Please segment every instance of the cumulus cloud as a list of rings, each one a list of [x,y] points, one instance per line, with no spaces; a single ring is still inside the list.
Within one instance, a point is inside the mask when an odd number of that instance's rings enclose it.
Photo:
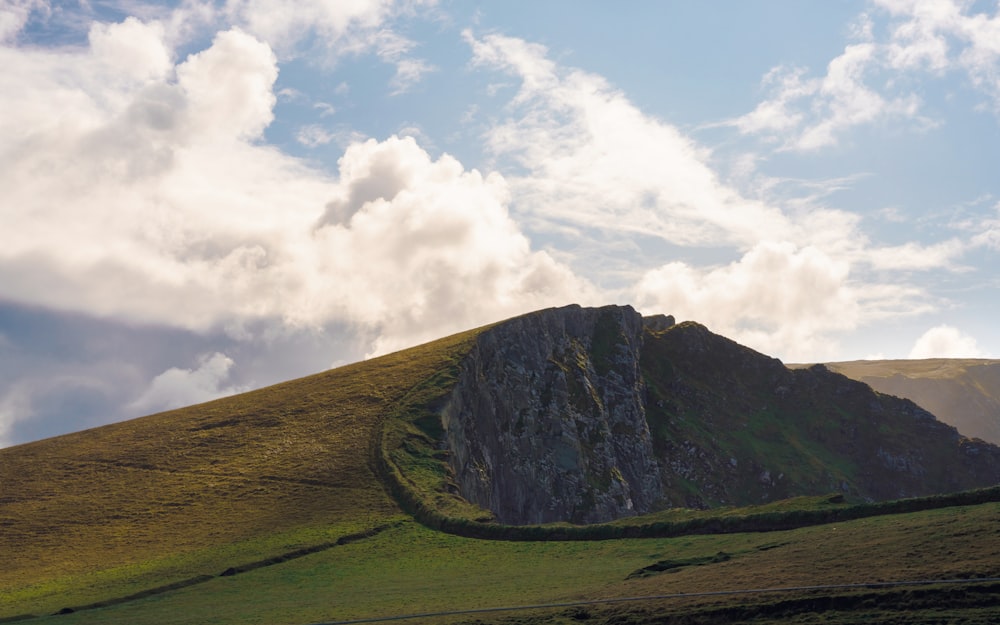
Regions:
[[[974,338],[949,325],[939,325],[928,330],[916,341],[908,357],[918,359],[927,358],[970,358],[985,357]]]
[[[369,335],[375,354],[546,305],[593,299],[593,287],[546,253],[535,251],[508,214],[509,188],[503,177],[466,169],[448,154],[434,159],[411,138],[358,141],[345,150],[338,177],[317,171],[259,141],[273,114],[277,61],[269,46],[239,28],[220,32],[208,48],[174,62],[161,26],[131,18],[117,25],[94,24],[88,48],[55,50],[1,49],[2,60],[15,70],[0,75],[0,146],[0,184],[5,188],[4,228],[0,233],[0,297],[17,302],[205,332],[261,320],[302,328],[344,322]]]
[[[529,242],[506,211],[510,193],[505,180],[495,173],[484,176],[476,170],[466,171],[458,161],[446,154],[435,161],[409,137],[394,137],[382,142],[372,140],[351,146],[340,161],[340,187],[316,226],[315,237],[324,254],[317,268],[325,274],[338,276],[329,292],[313,295],[330,307],[342,309],[347,318],[376,320],[381,333],[374,352],[384,352],[401,346],[400,337],[431,339],[442,334],[548,305],[597,299],[595,289],[545,252],[531,251]]]
[[[201,357],[197,368],[193,369],[170,368],[154,378],[149,386],[131,406],[134,409],[149,413],[205,402],[216,398],[243,392],[247,388],[223,386],[234,363],[232,359],[219,352]]]
[[[761,242],[737,260],[727,265],[698,268],[682,262],[674,262],[646,272],[638,283],[635,296],[638,306],[645,311],[667,311],[683,319],[693,319],[706,324],[713,330],[770,354],[780,354],[787,359],[812,360],[836,354],[837,333],[877,320],[898,315],[905,307],[910,315],[927,308],[918,303],[919,290],[900,286],[855,283],[850,279],[851,263],[811,246],[799,247],[791,243]]]

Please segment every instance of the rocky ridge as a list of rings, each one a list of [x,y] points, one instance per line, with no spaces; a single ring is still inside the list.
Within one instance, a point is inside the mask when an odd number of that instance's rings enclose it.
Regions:
[[[934,494],[1000,483],[1000,447],[964,437],[912,402],[874,392],[870,387],[818,366],[798,371],[690,322],[678,324],[669,316],[644,317],[629,307],[585,308],[571,306],[523,315],[483,331],[460,364],[456,384],[440,407],[449,471],[462,498],[490,510],[501,524],[531,524],[561,521],[593,523],[675,506],[744,505],[793,496],[838,491],[863,501]]]

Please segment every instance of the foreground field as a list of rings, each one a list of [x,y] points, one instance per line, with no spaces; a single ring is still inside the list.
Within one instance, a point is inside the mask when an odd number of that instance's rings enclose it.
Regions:
[[[375,536],[275,565],[223,577],[161,595],[104,608],[36,619],[31,623],[88,624],[252,624],[297,625],[424,613],[641,596],[767,588],[923,580],[996,578],[1000,570],[1000,503],[880,517],[782,532],[654,539],[565,542],[514,542],[467,539],[432,531],[406,520]],[[966,584],[895,589],[883,588],[681,598],[646,602],[415,619],[411,623],[542,623],[767,622],[917,622],[991,623],[1000,617],[1000,583]],[[824,613],[825,621],[817,621],[817,607],[842,607]],[[722,617],[735,611],[744,616],[741,622]]]

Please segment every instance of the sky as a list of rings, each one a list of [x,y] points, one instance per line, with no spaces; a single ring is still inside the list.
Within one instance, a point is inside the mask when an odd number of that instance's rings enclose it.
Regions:
[[[1000,18],[1000,2],[958,0],[736,0],[715,2],[566,0],[485,2],[434,0],[79,0],[0,0],[0,446],[8,446],[249,390],[393,351],[549,306],[619,304],[695,322],[788,363],[872,358],[1000,357]]]

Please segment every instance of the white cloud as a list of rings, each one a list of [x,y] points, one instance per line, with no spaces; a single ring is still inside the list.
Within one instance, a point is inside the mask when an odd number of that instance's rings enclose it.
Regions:
[[[890,58],[895,68],[924,68],[939,73],[951,70],[963,70],[974,86],[991,98],[994,111],[1000,114],[1000,7],[995,7],[992,16],[985,11],[977,12],[973,3],[950,0],[875,0],[878,4],[891,14],[903,18],[893,27],[890,48]]]
[[[736,261],[724,266],[700,268],[676,262],[648,271],[637,284],[637,305],[646,312],[662,311],[706,324],[711,329],[762,351],[795,360],[815,360],[836,354],[836,334],[878,319],[899,314],[902,302],[915,302],[918,292],[904,287],[857,284],[850,280],[850,264],[813,247],[798,247],[790,243],[761,242]]]
[[[395,76],[390,80],[391,94],[399,94],[408,90],[435,68],[425,60],[413,57],[411,51],[418,46],[414,41],[401,35],[386,24],[395,16],[412,13],[418,8],[426,9],[434,6],[437,0],[353,0],[349,2],[332,0],[227,0],[223,13],[234,23],[239,24],[260,39],[269,43],[283,58],[302,54],[302,47],[307,46],[313,55],[316,49],[324,49],[331,63],[344,56],[374,53],[383,61],[396,67]]]
[[[532,252],[528,241],[507,213],[508,187],[502,176],[464,170],[459,162],[446,154],[435,161],[410,138],[391,138],[381,143],[373,140],[351,146],[340,161],[340,188],[317,227],[315,236],[323,255],[316,269],[323,275],[338,276],[327,291],[313,294],[315,304],[343,310],[346,318],[372,320],[382,332],[374,350],[380,354],[403,346],[403,340],[427,340],[455,331],[544,306],[580,301],[594,303],[597,299],[594,288],[543,252]]]
[[[538,220],[656,236],[673,243],[688,245],[710,242],[746,245],[763,238],[784,238],[791,226],[778,209],[742,197],[721,183],[707,163],[708,153],[671,125],[645,115],[600,76],[558,66],[546,57],[546,48],[517,39],[490,34],[478,40],[466,32],[477,65],[505,70],[521,79],[520,89],[512,102],[512,116],[487,134],[488,145],[497,155],[510,158],[529,171],[525,176],[510,177],[519,208]]]
[[[915,359],[931,358],[970,358],[985,357],[974,338],[949,325],[939,325],[928,330],[916,341],[908,357]]]
[[[48,13],[49,9],[46,0],[4,0],[0,5],[0,44],[14,39],[24,27],[32,13],[36,11]]]
[[[401,58],[395,61],[396,67],[396,72],[390,83],[393,95],[398,95],[406,92],[414,85],[418,83],[428,73],[436,71],[435,67],[424,60],[408,58]]]
[[[0,297],[19,302],[204,332],[262,319],[297,327],[344,323],[369,334],[376,353],[398,348],[539,307],[594,299],[592,287],[544,252],[536,252],[508,214],[509,189],[502,176],[469,171],[449,155],[434,160],[410,138],[352,143],[340,161],[340,178],[329,177],[259,141],[272,116],[277,60],[267,45],[237,28],[217,34],[211,46],[173,65],[162,27],[129,20],[113,26],[96,25],[90,48],[51,50],[0,48],[0,60],[13,70],[0,75],[0,184],[4,189],[0,235]],[[109,65],[107,50],[133,51],[126,70]]]
[[[248,389],[240,387],[223,386],[234,363],[232,359],[224,354],[216,352],[202,357],[196,369],[184,369],[173,367],[168,369],[154,378],[147,389],[131,405],[132,409],[146,413],[151,413],[204,402],[217,398],[242,392]]]
[[[312,124],[301,127],[296,134],[296,140],[301,144],[307,147],[316,147],[327,144],[333,141],[337,138],[337,134],[324,126],[317,124]]]
[[[905,82],[895,77],[925,72],[937,77],[950,72],[963,72],[972,84],[989,98],[996,113],[1000,110],[1000,8],[991,16],[984,12],[973,13],[973,3],[956,0],[875,0],[874,4],[882,10],[874,14],[863,13],[855,27],[855,34],[860,41],[846,46],[839,56],[830,61],[824,77],[806,79],[806,69],[777,66],[764,77],[763,85],[770,93],[753,111],[728,122],[746,134],[759,134],[770,140],[780,141],[784,149],[807,151],[837,145],[843,135],[853,128],[893,120],[907,120],[922,129],[935,123],[921,115],[922,102],[917,94],[900,90]],[[889,37],[879,40],[874,36],[873,20],[887,17]]]
[[[875,43],[863,42],[846,46],[842,54],[830,62],[825,76],[821,78],[805,79],[805,69],[776,67],[765,76],[763,83],[773,94],[749,113],[729,122],[745,134],[763,133],[783,141],[782,148],[805,151],[836,145],[841,135],[851,128],[894,117],[917,118],[920,105],[920,99],[911,93],[887,99],[866,84],[869,74],[877,64],[880,49]]]
[[[886,270],[925,270],[946,268],[959,269],[955,264],[958,257],[966,251],[968,244],[958,239],[952,239],[942,242],[928,245],[912,242],[890,247],[874,248],[867,251],[865,255],[865,261],[875,269]]]
[[[290,51],[299,41],[313,32],[330,47],[334,47],[347,38],[376,29],[390,16],[396,3],[392,0],[357,0],[346,2],[331,0],[310,0],[303,2],[296,0],[227,0],[223,11],[232,22],[241,24],[250,32],[282,52]]]

